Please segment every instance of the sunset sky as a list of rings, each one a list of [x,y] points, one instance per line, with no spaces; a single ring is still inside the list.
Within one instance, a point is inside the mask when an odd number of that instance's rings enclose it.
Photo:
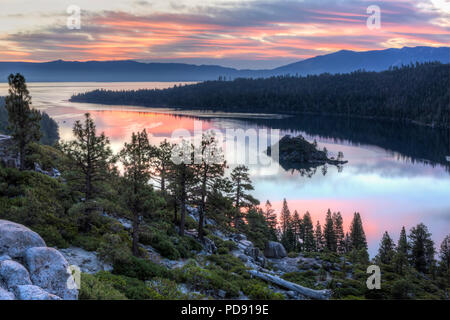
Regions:
[[[118,60],[129,59],[160,62],[182,62],[200,64],[216,64],[241,68],[271,68],[310,57],[346,49],[361,51],[408,46],[448,46],[450,37],[450,0],[395,0],[390,1],[342,0],[307,0],[301,1],[279,0],[180,0],[176,1],[166,0],[141,1],[131,0],[0,0],[0,61],[47,61],[60,59],[84,61],[89,60]],[[81,8],[81,29],[73,30],[67,28],[67,9],[72,4]],[[367,29],[366,22],[369,15],[366,11],[371,4],[381,8],[381,29]]]

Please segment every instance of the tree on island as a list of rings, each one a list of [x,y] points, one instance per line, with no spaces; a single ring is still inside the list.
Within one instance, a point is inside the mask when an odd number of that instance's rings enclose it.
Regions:
[[[9,129],[14,142],[17,147],[19,154],[19,170],[26,170],[26,154],[31,143],[34,142],[38,142],[41,136],[39,123],[41,119],[40,113],[36,110],[31,108],[31,97],[27,88],[25,78],[20,74],[18,73],[14,75],[10,74],[8,78],[9,90],[9,95],[5,98],[6,107],[8,114]]]

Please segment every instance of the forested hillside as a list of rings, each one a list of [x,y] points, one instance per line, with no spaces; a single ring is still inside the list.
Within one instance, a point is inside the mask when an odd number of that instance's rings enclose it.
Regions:
[[[395,68],[381,72],[367,72],[363,71],[336,75],[324,74],[304,77],[290,76],[282,76],[263,79],[245,79],[208,81],[192,85],[178,86],[163,90],[111,91],[97,90],[73,96],[70,101],[122,105],[161,106],[191,109],[236,112],[245,112],[299,114],[304,113],[349,116],[388,119],[399,121],[414,122],[435,126],[448,127],[450,122],[449,87],[449,64],[425,63]]]
[[[40,112],[41,118],[40,125],[41,137],[40,142],[47,145],[51,145],[59,140],[58,124],[52,118],[48,116],[48,114],[44,112]],[[8,113],[4,105],[5,102],[3,97],[0,97],[0,134],[9,134],[8,125]]]

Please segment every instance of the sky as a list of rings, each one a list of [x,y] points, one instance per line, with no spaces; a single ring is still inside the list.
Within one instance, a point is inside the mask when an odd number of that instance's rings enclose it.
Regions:
[[[61,59],[73,61],[102,60],[123,60],[127,59],[158,62],[178,62],[198,64],[216,64],[230,67],[255,69],[270,68],[343,49],[362,51],[409,46],[448,46],[450,41],[450,0],[387,0],[383,1],[361,0],[209,0],[149,0],[0,0],[0,61],[18,61],[41,62]],[[367,21],[373,12],[366,13],[369,6],[378,6],[380,13],[379,28],[368,28]],[[72,5],[80,8],[80,29],[68,28],[67,23],[74,11],[67,12]]]

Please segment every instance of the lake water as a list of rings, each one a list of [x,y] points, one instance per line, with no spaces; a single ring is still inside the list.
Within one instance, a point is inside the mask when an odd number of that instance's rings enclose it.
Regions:
[[[432,233],[437,249],[445,235],[450,233],[450,164],[445,157],[450,155],[450,132],[420,127],[377,122],[368,120],[305,116],[288,118],[259,115],[248,116],[189,112],[177,114],[170,110],[153,109],[127,106],[108,106],[67,102],[72,94],[100,88],[111,89],[163,88],[172,86],[176,83],[30,83],[29,87],[35,107],[48,113],[59,123],[61,139],[67,140],[72,138],[71,128],[75,120],[80,120],[85,112],[90,112],[95,119],[98,129],[110,137],[113,149],[117,152],[133,132],[146,128],[151,135],[152,142],[156,144],[165,138],[171,137],[173,131],[180,128],[193,131],[195,125],[201,124],[204,129],[216,128],[223,132],[227,129],[279,129],[282,134],[302,134],[310,141],[316,140],[320,148],[326,147],[333,156],[340,150],[348,161],[341,171],[331,165],[324,176],[321,167],[310,177],[278,167],[274,170],[260,165],[251,166],[251,175],[255,188],[253,195],[263,203],[269,198],[276,210],[280,210],[283,198],[287,200],[292,213],[296,208],[300,214],[310,211],[315,225],[318,219],[323,226],[326,210],[340,211],[344,219],[344,226],[347,230],[354,212],[360,212],[369,244],[369,251],[372,257],[376,252],[381,236],[386,229],[397,242],[401,227],[405,226],[407,230],[421,222],[425,223]],[[7,85],[0,83],[0,95],[7,95]],[[246,142],[250,154],[261,152]]]

